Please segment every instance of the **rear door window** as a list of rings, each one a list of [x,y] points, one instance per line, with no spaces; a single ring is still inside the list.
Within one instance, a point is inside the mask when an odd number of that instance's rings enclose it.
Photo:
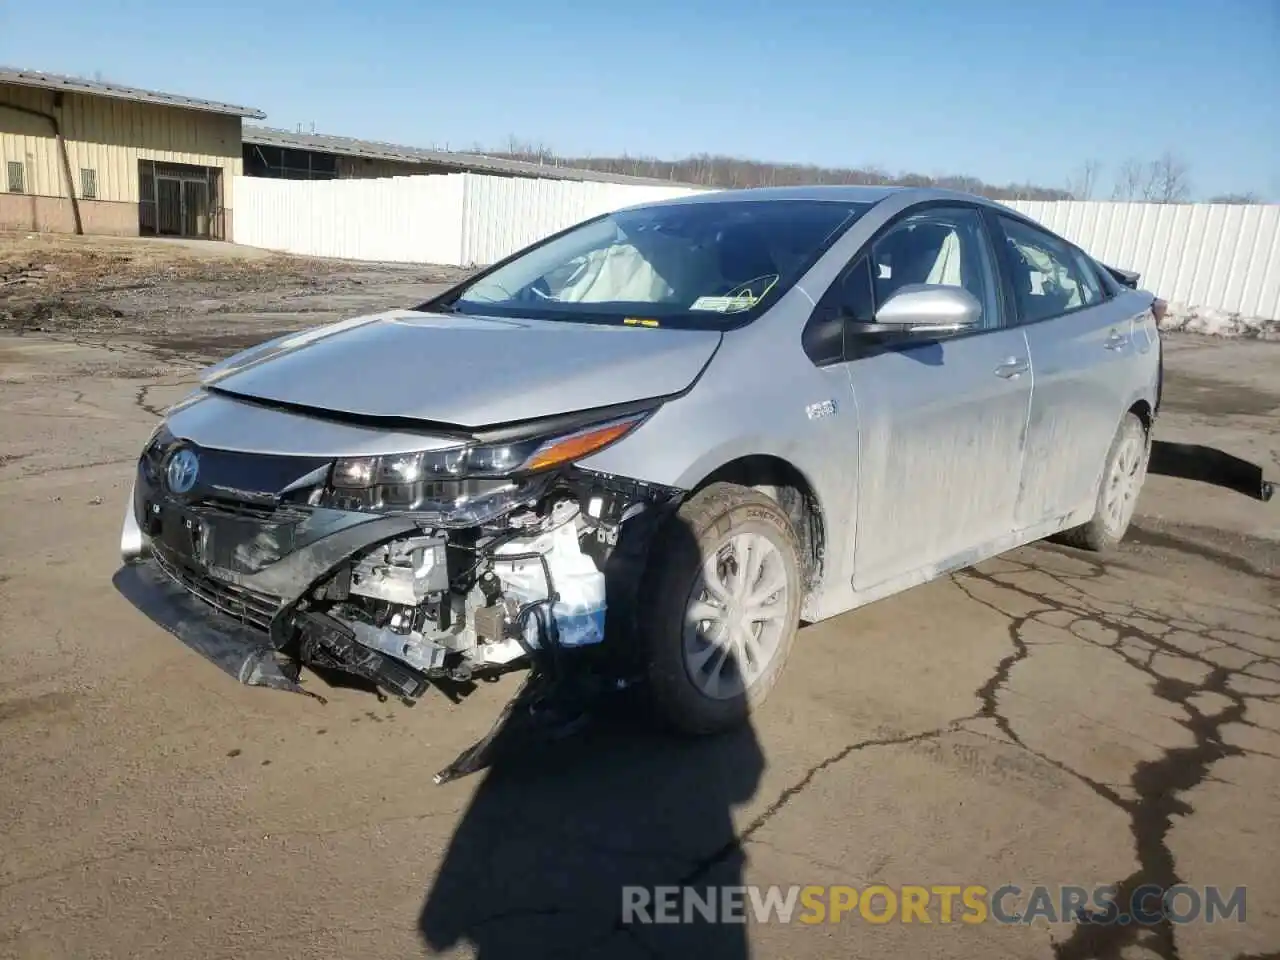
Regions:
[[[1105,299],[1102,286],[1087,257],[1073,247],[1048,233],[1017,220],[1001,216],[999,220],[1005,235],[1010,278],[1021,323],[1033,323],[1060,316],[1101,303]]]

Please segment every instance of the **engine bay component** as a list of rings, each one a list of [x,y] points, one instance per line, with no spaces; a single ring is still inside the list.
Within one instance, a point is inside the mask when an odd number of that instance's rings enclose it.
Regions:
[[[427,639],[417,631],[400,632],[393,628],[380,628],[361,621],[347,621],[346,624],[352,632],[355,640],[365,646],[402,661],[411,667],[427,675],[444,667],[446,648]]]
[[[572,499],[560,499],[535,519],[498,532],[438,533],[390,541],[368,549],[313,592],[314,605],[349,630],[356,642],[402,662],[430,678],[465,665],[471,669],[507,666],[548,646],[544,631],[551,630],[555,646],[579,647],[604,641],[605,577],[579,546],[581,510]]]
[[[560,500],[552,510],[548,527],[536,537],[512,539],[493,550],[490,561],[505,600],[515,608],[512,617],[513,635],[504,646],[485,652],[488,662],[506,662],[520,652],[543,645],[540,631],[531,617],[521,614],[546,604],[555,632],[555,642],[562,647],[579,647],[603,642],[606,604],[604,575],[580,547],[579,508],[572,500]]]
[[[396,541],[382,546],[361,559],[351,570],[349,593],[405,606],[417,606],[431,594],[437,594],[447,589],[446,539],[441,536]]]

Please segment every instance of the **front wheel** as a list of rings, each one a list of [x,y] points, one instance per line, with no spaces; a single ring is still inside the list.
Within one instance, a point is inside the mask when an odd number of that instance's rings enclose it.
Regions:
[[[802,590],[799,545],[789,520],[776,503],[751,489],[730,484],[712,484],[685,503],[663,533],[651,560],[648,588],[653,603],[641,629],[653,699],[659,718],[679,732],[708,735],[738,726],[769,694],[787,659],[797,631]]]
[[[1061,533],[1057,539],[1066,545],[1098,552],[1112,549],[1121,541],[1131,521],[1141,489],[1145,480],[1150,451],[1146,428],[1137,416],[1130,411],[1121,423],[1107,457],[1093,515],[1089,522]]]

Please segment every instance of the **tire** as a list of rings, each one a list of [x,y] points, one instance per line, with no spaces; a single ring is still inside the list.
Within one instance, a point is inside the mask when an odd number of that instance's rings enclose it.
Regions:
[[[785,513],[767,496],[738,485],[719,483],[707,487],[684,504],[661,533],[651,557],[645,590],[651,605],[641,621],[640,634],[653,706],[660,722],[677,732],[693,735],[715,734],[740,726],[771,691],[787,660],[797,632],[802,595],[800,552],[797,537]],[[744,581],[740,596],[738,571],[743,563],[758,565],[754,594]],[[686,622],[696,603],[709,617],[694,624]],[[734,638],[732,643],[716,643],[725,636]]]
[[[1150,452],[1147,431],[1140,419],[1131,412],[1125,415],[1109,450],[1100,481],[1093,517],[1085,524],[1064,531],[1055,537],[1056,541],[1065,545],[1095,552],[1109,551],[1119,544],[1128,528],[1146,475]],[[1114,495],[1123,499],[1115,510]]]

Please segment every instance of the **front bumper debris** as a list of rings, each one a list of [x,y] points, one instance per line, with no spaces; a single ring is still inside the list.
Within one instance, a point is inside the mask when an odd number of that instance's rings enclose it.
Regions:
[[[503,744],[562,735],[578,728],[601,699],[629,685],[636,674],[631,643],[606,642],[605,596],[610,598],[609,631],[630,635],[648,542],[681,492],[583,472],[498,522],[464,529],[442,529],[414,515],[340,509],[255,494],[251,502],[227,496],[173,496],[154,473],[139,467],[121,533],[122,567],[115,580],[118,591],[151,620],[241,683],[301,693],[324,700],[301,685],[302,665],[361,677],[383,699],[390,694],[410,706],[434,684],[459,700],[471,682],[528,666],[528,675],[490,733],[438,774],[438,784],[483,769]]]
[[[170,578],[155,563],[137,563],[120,568],[114,582],[118,591],[143,614],[241,683],[310,694],[286,673],[285,665],[261,632],[245,626],[230,616],[213,608]]]
[[[1148,469],[1150,473],[1180,478],[1222,487],[1263,502],[1269,502],[1274,495],[1275,483],[1266,479],[1261,466],[1216,448],[1200,445],[1154,440]]]

